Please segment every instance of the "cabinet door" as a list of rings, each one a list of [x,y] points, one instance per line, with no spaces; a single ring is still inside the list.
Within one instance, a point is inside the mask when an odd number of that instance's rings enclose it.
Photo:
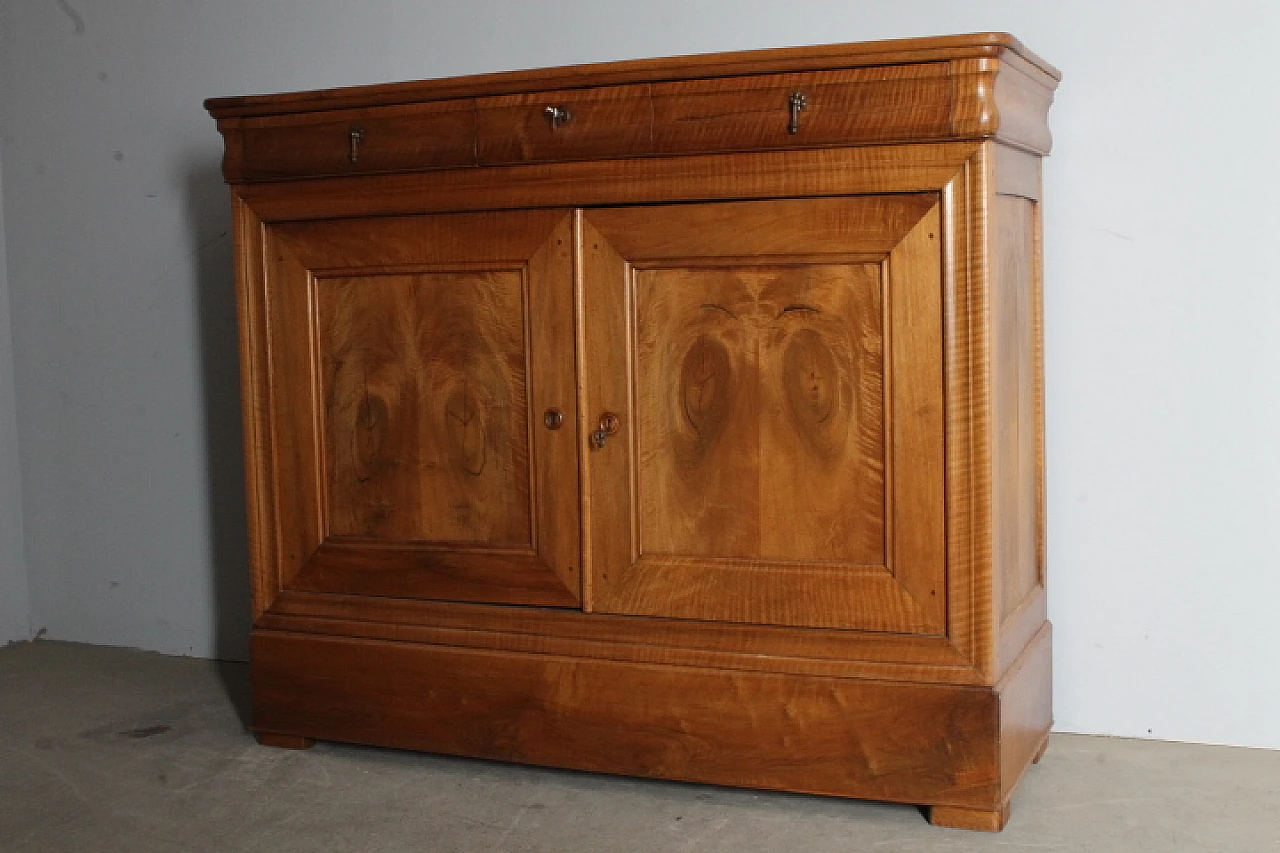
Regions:
[[[591,431],[607,413],[617,416],[617,432],[585,445],[589,608],[599,611],[704,620],[937,635],[945,632],[945,576],[942,228],[938,194],[918,194],[597,209],[581,214],[585,428]]]
[[[356,595],[578,606],[581,586],[573,324],[572,217],[567,211],[516,212],[357,219],[269,224],[263,232],[266,347],[271,484],[274,496],[277,588]]]

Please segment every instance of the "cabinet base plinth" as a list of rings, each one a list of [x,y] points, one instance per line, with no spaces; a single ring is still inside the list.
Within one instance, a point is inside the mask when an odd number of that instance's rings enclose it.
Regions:
[[[255,732],[255,738],[260,745],[277,748],[298,750],[309,749],[314,746],[315,741],[308,737],[270,732]]]
[[[994,810],[963,808],[947,806],[933,806],[929,808],[929,821],[931,825],[970,830],[993,832],[1001,831],[1007,822],[1010,810],[1007,802],[1002,808]]]
[[[990,809],[1005,802],[1048,729],[1047,676],[1049,646],[1047,629],[1028,649],[1021,664],[998,686],[879,681],[795,674],[716,669],[259,630],[253,636],[254,727],[262,743],[299,748],[312,738],[598,772],[929,805],[933,823],[998,831],[1007,812]],[[270,733],[305,732],[305,737]]]

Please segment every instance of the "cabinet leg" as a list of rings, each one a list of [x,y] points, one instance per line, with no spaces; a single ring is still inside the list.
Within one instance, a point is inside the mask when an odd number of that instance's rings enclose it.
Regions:
[[[1039,763],[1046,751],[1049,743],[1049,738],[1047,734],[1037,750],[1032,759],[1032,763],[1035,764]]]
[[[315,743],[313,739],[301,736],[268,732],[258,732],[254,734],[259,745],[287,749],[310,749]]]
[[[1007,802],[1002,808],[990,810],[943,806],[933,806],[929,808],[929,820],[932,825],[979,831],[996,832],[1003,830],[1009,816],[1009,806]]]

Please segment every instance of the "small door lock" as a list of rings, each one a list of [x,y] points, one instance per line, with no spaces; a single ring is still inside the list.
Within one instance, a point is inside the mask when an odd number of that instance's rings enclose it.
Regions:
[[[597,449],[603,449],[608,438],[618,432],[620,427],[620,420],[616,414],[605,412],[600,419],[598,428],[591,433],[591,443]]]

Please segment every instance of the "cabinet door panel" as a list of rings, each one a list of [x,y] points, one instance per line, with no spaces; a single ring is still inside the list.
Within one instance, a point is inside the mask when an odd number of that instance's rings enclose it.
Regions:
[[[733,203],[588,211],[583,215],[584,413],[590,421],[605,411],[619,414],[620,432],[585,454],[590,566],[589,606],[600,611],[723,621],[932,634],[945,632],[941,233],[936,194]]]
[[[502,271],[350,276],[316,280],[330,535],[531,546],[525,357],[521,271]]]
[[[639,462],[640,539],[643,553],[786,561],[792,560],[884,565],[884,454],[880,284],[877,264],[811,265],[799,266],[641,270],[636,273],[636,438]]]
[[[580,596],[576,429],[572,324],[572,257],[570,216],[562,211],[282,223],[266,227],[268,328],[272,419],[277,457],[291,463],[276,469],[280,536],[301,546],[279,573],[282,588],[352,594],[575,606]],[[563,429],[544,428],[542,412],[553,407],[565,413]]]

